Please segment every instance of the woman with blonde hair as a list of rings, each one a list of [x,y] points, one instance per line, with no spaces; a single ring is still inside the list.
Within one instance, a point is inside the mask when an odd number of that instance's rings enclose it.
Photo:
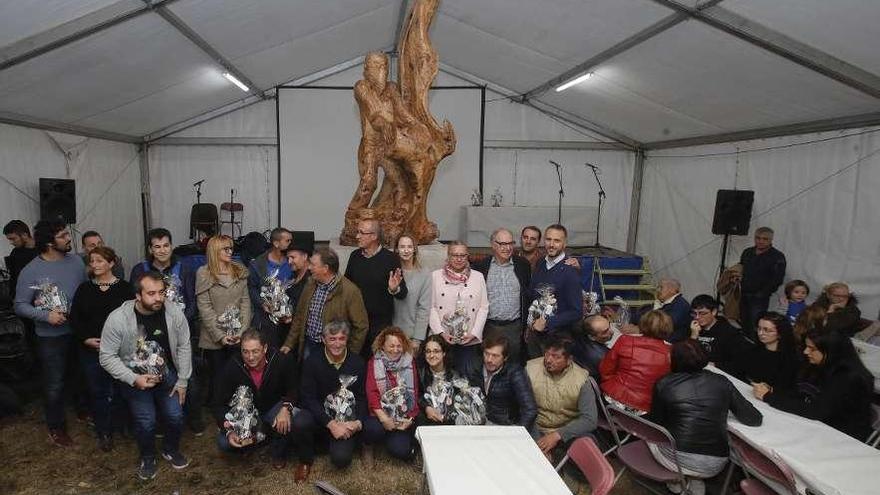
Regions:
[[[238,343],[239,337],[228,335],[218,321],[222,314],[232,314],[236,308],[239,312],[240,334],[250,322],[252,313],[247,284],[248,274],[247,268],[233,260],[233,239],[223,234],[209,238],[206,250],[207,264],[199,268],[196,274],[196,287],[195,291],[200,319],[200,330],[199,345],[211,375],[215,376],[221,370],[232,350]]]
[[[411,459],[413,452],[414,419],[419,413],[418,399],[419,395],[417,370],[412,354],[410,340],[400,328],[392,326],[381,331],[373,343],[373,357],[367,362],[365,383],[368,406],[370,414],[364,425],[365,442],[369,445],[384,443],[387,451],[393,457],[404,460]],[[382,406],[382,397],[387,391],[401,386],[399,418],[392,417]]]
[[[429,323],[429,318],[431,306],[431,272],[423,270],[419,262],[418,247],[412,234],[403,233],[397,240],[395,244],[395,251],[400,260],[404,280],[408,289],[407,296],[403,299],[394,299],[394,312],[392,324],[402,330],[411,341],[413,348],[413,354],[418,354],[421,344],[425,339]]]

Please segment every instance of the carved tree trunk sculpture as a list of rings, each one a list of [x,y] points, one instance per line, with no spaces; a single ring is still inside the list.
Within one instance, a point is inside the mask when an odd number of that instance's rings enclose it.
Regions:
[[[452,126],[447,120],[440,126],[430,112],[428,104],[428,91],[438,71],[437,54],[430,42],[428,31],[438,7],[438,0],[416,0],[408,17],[399,48],[398,84],[387,82],[388,62],[384,54],[372,53],[367,56],[364,67],[364,79],[355,84],[355,95],[361,115],[362,138],[358,153],[360,182],[347,210],[340,243],[354,246],[358,220],[377,218],[382,226],[384,244],[391,244],[402,232],[410,233],[418,244],[428,244],[438,238],[438,227],[427,218],[427,199],[438,165],[442,159],[455,151],[456,139]],[[384,180],[374,200],[379,167],[384,171]]]

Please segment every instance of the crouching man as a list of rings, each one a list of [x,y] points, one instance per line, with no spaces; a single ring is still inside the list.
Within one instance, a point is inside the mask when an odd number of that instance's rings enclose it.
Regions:
[[[538,411],[532,434],[544,454],[553,462],[552,456],[561,457],[574,440],[582,436],[592,435],[597,425],[597,407],[596,398],[592,388],[588,381],[588,372],[572,361],[572,342],[568,338],[553,336],[546,346],[543,357],[529,360],[525,368],[537,403]]]
[[[136,475],[143,480],[153,479],[156,474],[155,438],[158,408],[163,419],[165,428],[161,455],[176,469],[186,468],[190,463],[179,450],[183,416],[182,406],[186,398],[187,384],[191,374],[191,353],[189,327],[183,311],[173,304],[165,305],[165,277],[158,272],[148,271],[134,281],[136,300],[125,302],[108,316],[101,335],[99,358],[101,366],[112,376],[123,383],[121,390],[129,406],[133,420],[135,436],[140,454],[140,464]]]
[[[233,397],[241,386],[248,387],[253,398],[253,405],[261,419],[262,433],[267,435],[272,463],[275,469],[285,468],[289,445],[292,440],[292,419],[300,410],[294,407],[294,396],[298,378],[295,363],[292,357],[269,348],[266,336],[255,329],[248,329],[241,335],[240,354],[235,355],[228,361],[217,379],[217,389],[214,413],[220,429],[217,436],[218,447],[221,451],[232,452],[255,445],[255,437],[241,439],[226,416],[230,410]]]

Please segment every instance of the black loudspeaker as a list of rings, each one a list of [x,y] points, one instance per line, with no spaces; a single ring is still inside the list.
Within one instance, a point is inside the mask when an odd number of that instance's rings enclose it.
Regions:
[[[40,219],[45,220],[60,220],[68,224],[76,224],[76,206],[75,181],[71,179],[39,178],[40,194]]]
[[[717,194],[712,227],[712,233],[718,235],[748,235],[754,199],[754,191],[742,190],[718,190]]]

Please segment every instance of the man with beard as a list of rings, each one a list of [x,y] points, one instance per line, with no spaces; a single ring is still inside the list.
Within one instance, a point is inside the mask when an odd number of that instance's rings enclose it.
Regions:
[[[14,293],[17,280],[20,273],[25,266],[39,254],[39,250],[35,247],[35,243],[30,230],[26,223],[20,220],[12,220],[4,226],[3,233],[13,248],[10,253],[5,259],[5,263],[10,275],[11,289],[11,296],[14,297]]]
[[[164,275],[151,270],[135,281],[136,300],[125,302],[108,316],[101,337],[99,356],[100,364],[109,374],[122,383],[120,389],[129,406],[134,425],[134,432],[140,455],[140,463],[136,473],[141,480],[150,480],[156,476],[155,437],[158,412],[163,419],[164,431],[161,455],[176,470],[185,469],[190,463],[180,451],[180,440],[183,423],[183,405],[186,398],[187,384],[191,374],[191,350],[189,326],[182,310],[175,304],[165,305],[166,284]],[[131,367],[134,355],[142,353],[139,344],[157,349],[164,365],[164,370],[147,369],[137,364]]]
[[[33,320],[38,343],[37,347],[43,370],[44,390],[46,403],[45,416],[51,442],[58,446],[71,446],[73,442],[66,432],[64,405],[65,376],[69,360],[73,359],[74,345],[72,330],[67,319],[72,300],[78,286],[86,280],[84,265],[79,257],[71,253],[71,235],[65,224],[57,221],[39,221],[34,228],[35,245],[41,253],[24,267],[19,276],[16,287],[15,312],[23,318]]]

